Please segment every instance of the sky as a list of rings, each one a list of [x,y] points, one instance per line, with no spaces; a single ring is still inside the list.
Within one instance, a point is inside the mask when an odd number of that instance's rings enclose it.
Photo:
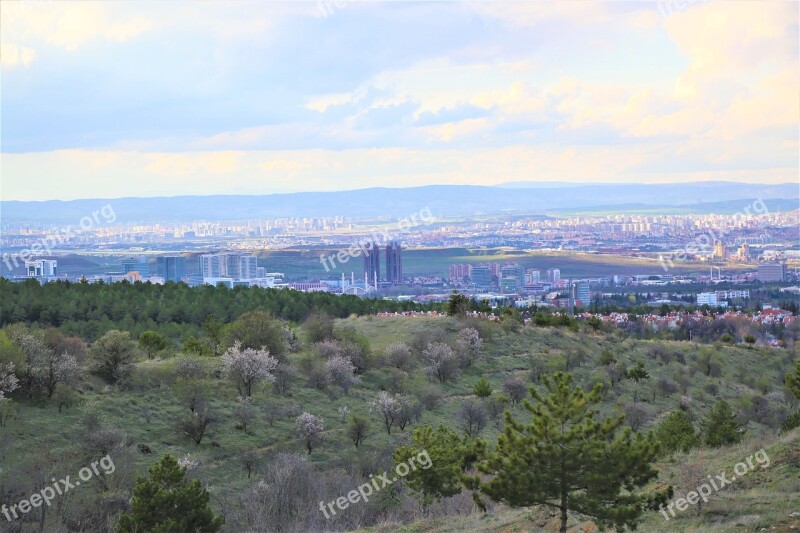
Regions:
[[[372,2],[325,0],[318,2],[77,2],[42,0],[2,0],[0,10],[0,200],[32,200],[290,192],[446,184],[488,185],[516,181],[664,183],[722,180],[756,183],[799,182],[800,73],[798,69],[800,2],[786,1],[663,0],[658,2]]]

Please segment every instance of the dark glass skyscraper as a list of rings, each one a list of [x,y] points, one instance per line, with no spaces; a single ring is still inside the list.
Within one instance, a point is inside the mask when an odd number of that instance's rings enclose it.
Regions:
[[[183,281],[186,277],[186,258],[180,255],[173,255],[171,256],[162,256],[157,258],[156,265],[157,275],[163,278],[165,282],[170,281],[178,282]]]
[[[375,241],[367,245],[362,259],[363,261],[363,268],[369,285],[374,286],[380,279],[380,247]]]
[[[391,241],[386,247],[386,281],[396,284],[402,283],[403,278],[402,273],[402,248],[399,242],[395,241]]]

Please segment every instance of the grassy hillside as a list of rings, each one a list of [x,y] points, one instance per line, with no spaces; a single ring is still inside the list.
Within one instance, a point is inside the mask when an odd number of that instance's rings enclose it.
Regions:
[[[716,345],[705,364],[700,355],[706,347],[688,343],[625,340],[621,335],[524,326],[517,333],[486,322],[461,323],[453,318],[365,318],[336,320],[337,330],[352,328],[370,343],[370,367],[347,395],[330,385],[324,390],[309,385],[309,368],[317,356],[308,342],[287,358],[299,371],[288,392],[278,393],[267,385],[254,392],[255,415],[245,430],[236,427],[237,391],[221,374],[220,358],[207,357],[202,362],[210,377],[208,397],[215,421],[199,446],[176,430],[176,422],[189,414],[176,386],[175,365],[179,357],[169,352],[152,361],[141,361],[124,387],[112,386],[89,373],[76,387],[77,392],[63,401],[14,397],[19,413],[0,429],[0,490],[29,479],[28,493],[36,486],[36,473],[44,469],[61,478],[111,450],[118,470],[107,478],[108,487],[95,483],[67,501],[74,506],[89,496],[108,499],[109,492],[128,494],[134,479],[165,453],[200,461],[190,474],[209,486],[214,510],[226,517],[225,531],[241,531],[249,526],[243,498],[283,452],[306,453],[295,432],[295,418],[305,410],[325,420],[324,442],[309,455],[307,467],[318,473],[316,492],[331,501],[354,487],[367,475],[392,467],[391,450],[408,440],[411,430],[423,424],[457,426],[457,413],[463,401],[473,398],[473,385],[485,376],[498,396],[504,381],[516,376],[539,387],[531,370],[546,372],[568,368],[582,386],[608,381],[608,370],[598,361],[605,350],[612,352],[620,368],[642,360],[652,377],[638,386],[639,405],[644,414],[639,431],[649,431],[682,400],[697,421],[717,398],[727,399],[747,422],[746,443],[722,450],[696,450],[660,463],[660,481],[680,485],[685,465],[696,464],[707,475],[730,469],[754,450],[764,447],[772,460],[770,468],[731,486],[699,514],[691,510],[666,525],[657,514],[647,515],[643,531],[759,531],[761,527],[785,523],[800,497],[800,443],[797,432],[779,438],[776,428],[785,414],[798,407],[784,392],[783,379],[798,354],[784,350]],[[422,517],[413,499],[398,485],[372,502],[330,522],[321,518],[316,501],[297,502],[293,512],[300,531],[310,528],[353,529],[376,522],[390,524],[373,531],[523,531],[548,529],[549,517],[540,510],[509,510],[498,506],[487,516],[476,515],[467,497],[456,497],[429,510],[434,520],[399,526]],[[479,328],[484,339],[482,357],[451,383],[433,383],[425,376],[415,348],[413,368],[403,376],[382,359],[386,346],[399,341],[418,348],[435,339],[452,342],[460,329],[469,325]],[[394,388],[419,399],[433,392],[443,397],[436,407],[424,409],[420,419],[388,436],[368,404],[382,390]],[[624,378],[609,389],[600,407],[602,414],[616,414],[633,405],[634,383]],[[369,418],[369,433],[363,445],[356,449],[347,434],[342,408]],[[258,457],[258,469],[249,479],[240,457],[248,449]],[[99,430],[118,431],[124,435],[105,448],[97,436]],[[500,430],[500,421],[491,420],[480,436],[491,442]],[[512,412],[521,417],[523,408],[512,405]],[[761,401],[762,411],[753,411],[756,400]]]
[[[763,439],[749,439],[742,444],[715,450],[696,450],[686,454],[680,454],[658,465],[663,477],[676,485],[676,493],[682,494],[698,486],[689,480],[692,466],[701,465],[703,473],[707,472],[714,476],[723,472],[731,472],[736,464],[763,448],[770,460],[769,467],[748,474],[710,497],[707,506],[700,511],[692,508],[667,520],[658,512],[648,513],[638,528],[641,532],[724,533],[735,531],[766,531],[778,533],[792,533],[800,529],[800,429],[777,438]],[[363,533],[453,533],[467,531],[479,533],[519,533],[532,531],[554,533],[558,531],[558,522],[552,514],[538,508],[513,509],[500,507],[487,514],[476,512],[461,516],[417,521],[411,524],[387,524],[358,530]],[[573,516],[569,528],[570,533],[588,533],[598,531],[594,522],[579,516]]]

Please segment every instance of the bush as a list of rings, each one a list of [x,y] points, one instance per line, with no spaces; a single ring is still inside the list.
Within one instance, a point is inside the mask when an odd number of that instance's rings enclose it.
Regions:
[[[662,453],[670,454],[678,451],[683,452],[687,452],[698,445],[700,441],[689,416],[684,410],[672,411],[655,429],[656,437],[660,444]]]
[[[490,382],[483,376],[475,385],[473,389],[473,393],[480,398],[485,398],[491,396],[492,392],[492,388]]]

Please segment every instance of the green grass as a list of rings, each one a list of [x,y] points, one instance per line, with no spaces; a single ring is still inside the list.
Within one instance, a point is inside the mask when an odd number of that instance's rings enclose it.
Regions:
[[[562,277],[580,277],[609,276],[615,274],[663,274],[664,270],[657,257],[631,257],[615,255],[565,252],[549,252],[519,250],[507,248],[475,249],[458,248],[432,249],[408,249],[403,251],[403,271],[406,276],[449,276],[449,265],[461,263],[476,265],[480,263],[503,262],[517,262],[525,268],[538,269],[544,271],[550,268],[560,268]],[[300,278],[317,279],[321,277],[339,278],[343,271],[347,277],[353,271],[357,277],[362,275],[361,257],[350,258],[345,264],[336,263],[336,268],[326,272],[319,258],[320,254],[332,254],[337,250],[319,249],[287,249],[273,252],[264,251],[259,254],[259,263],[270,271],[282,272],[293,279]],[[708,273],[707,263],[681,262],[670,268],[670,274]],[[743,268],[743,265],[729,264],[726,269]]]
[[[311,453],[310,460],[325,471],[371,453],[398,445],[419,423],[387,435],[376,416],[369,412],[368,404],[388,382],[386,368],[369,369],[347,395],[329,396],[326,392],[308,387],[301,375],[286,396],[280,396],[265,386],[254,395],[258,415],[246,432],[236,428],[233,414],[237,394],[232,384],[222,379],[213,379],[212,406],[218,421],[199,446],[175,431],[175,420],[189,412],[173,393],[172,359],[141,362],[127,389],[117,390],[90,376],[81,385],[78,403],[60,413],[54,403],[19,401],[20,415],[0,431],[13,435],[14,440],[2,458],[3,472],[37,460],[41,454],[80,456],[83,411],[88,403],[101,412],[107,426],[123,429],[132,444],[132,471],[141,474],[166,452],[181,458],[189,453],[203,463],[196,475],[211,486],[212,504],[219,507],[221,494],[241,494],[256,480],[247,478],[237,458],[237,452],[252,447],[267,459],[280,452],[305,452],[304,444],[295,438],[295,417],[304,410],[325,418],[325,442]],[[481,360],[465,370],[455,382],[438,385],[445,400],[435,409],[424,413],[420,424],[455,426],[455,416],[463,399],[472,397],[472,387],[483,376],[489,380],[496,394],[501,391],[503,381],[512,377],[528,378],[532,360],[554,370],[561,366],[564,355],[584,351],[586,361],[572,370],[578,383],[585,386],[606,375],[595,361],[606,348],[627,365],[642,359],[652,378],[641,387],[642,404],[652,411],[653,418],[641,431],[654,427],[662,416],[676,408],[681,394],[652,393],[659,377],[671,377],[682,366],[675,361],[664,364],[647,356],[656,344],[683,356],[690,367],[700,347],[691,343],[623,339],[619,332],[606,334],[564,329],[525,327],[515,334],[489,324],[481,325],[487,335]],[[700,516],[687,512],[666,529],[656,516],[648,516],[642,531],[756,531],[789,515],[791,497],[800,497],[798,435],[778,439],[774,430],[754,420],[747,425],[748,443],[719,451],[696,451],[659,465],[666,482],[686,461],[700,459],[709,473],[716,473],[742,459],[753,446],[768,446],[775,467],[762,476],[744,480]],[[723,397],[738,407],[761,386],[770,391],[782,391],[782,377],[796,355],[782,350],[718,345],[715,349],[719,355],[722,375],[711,379],[695,371],[685,395],[693,397],[692,412],[700,418],[715,400]],[[388,318],[368,317],[338,321],[338,325],[350,325],[369,339],[373,352],[378,354],[390,343],[400,341],[411,343],[417,335],[434,328],[443,329],[451,339],[463,324],[447,317]],[[535,531],[546,517],[538,510],[501,510],[489,516],[462,516],[377,531]],[[370,432],[364,445],[357,450],[347,437],[338,409],[343,406],[370,419]],[[618,415],[622,405],[632,402],[633,383],[625,379],[613,388],[599,407],[602,415]],[[428,383],[419,367],[409,376],[409,393],[413,394]],[[268,408],[294,413],[277,417],[273,426],[268,423]],[[491,422],[481,436],[492,441],[499,431]],[[307,350],[289,357],[296,366],[309,354]],[[220,369],[218,358],[205,361],[211,373]],[[514,406],[511,411],[519,418],[525,413],[521,406]],[[148,446],[153,454],[138,453],[139,444]],[[143,418],[141,408],[150,409],[150,423]]]

